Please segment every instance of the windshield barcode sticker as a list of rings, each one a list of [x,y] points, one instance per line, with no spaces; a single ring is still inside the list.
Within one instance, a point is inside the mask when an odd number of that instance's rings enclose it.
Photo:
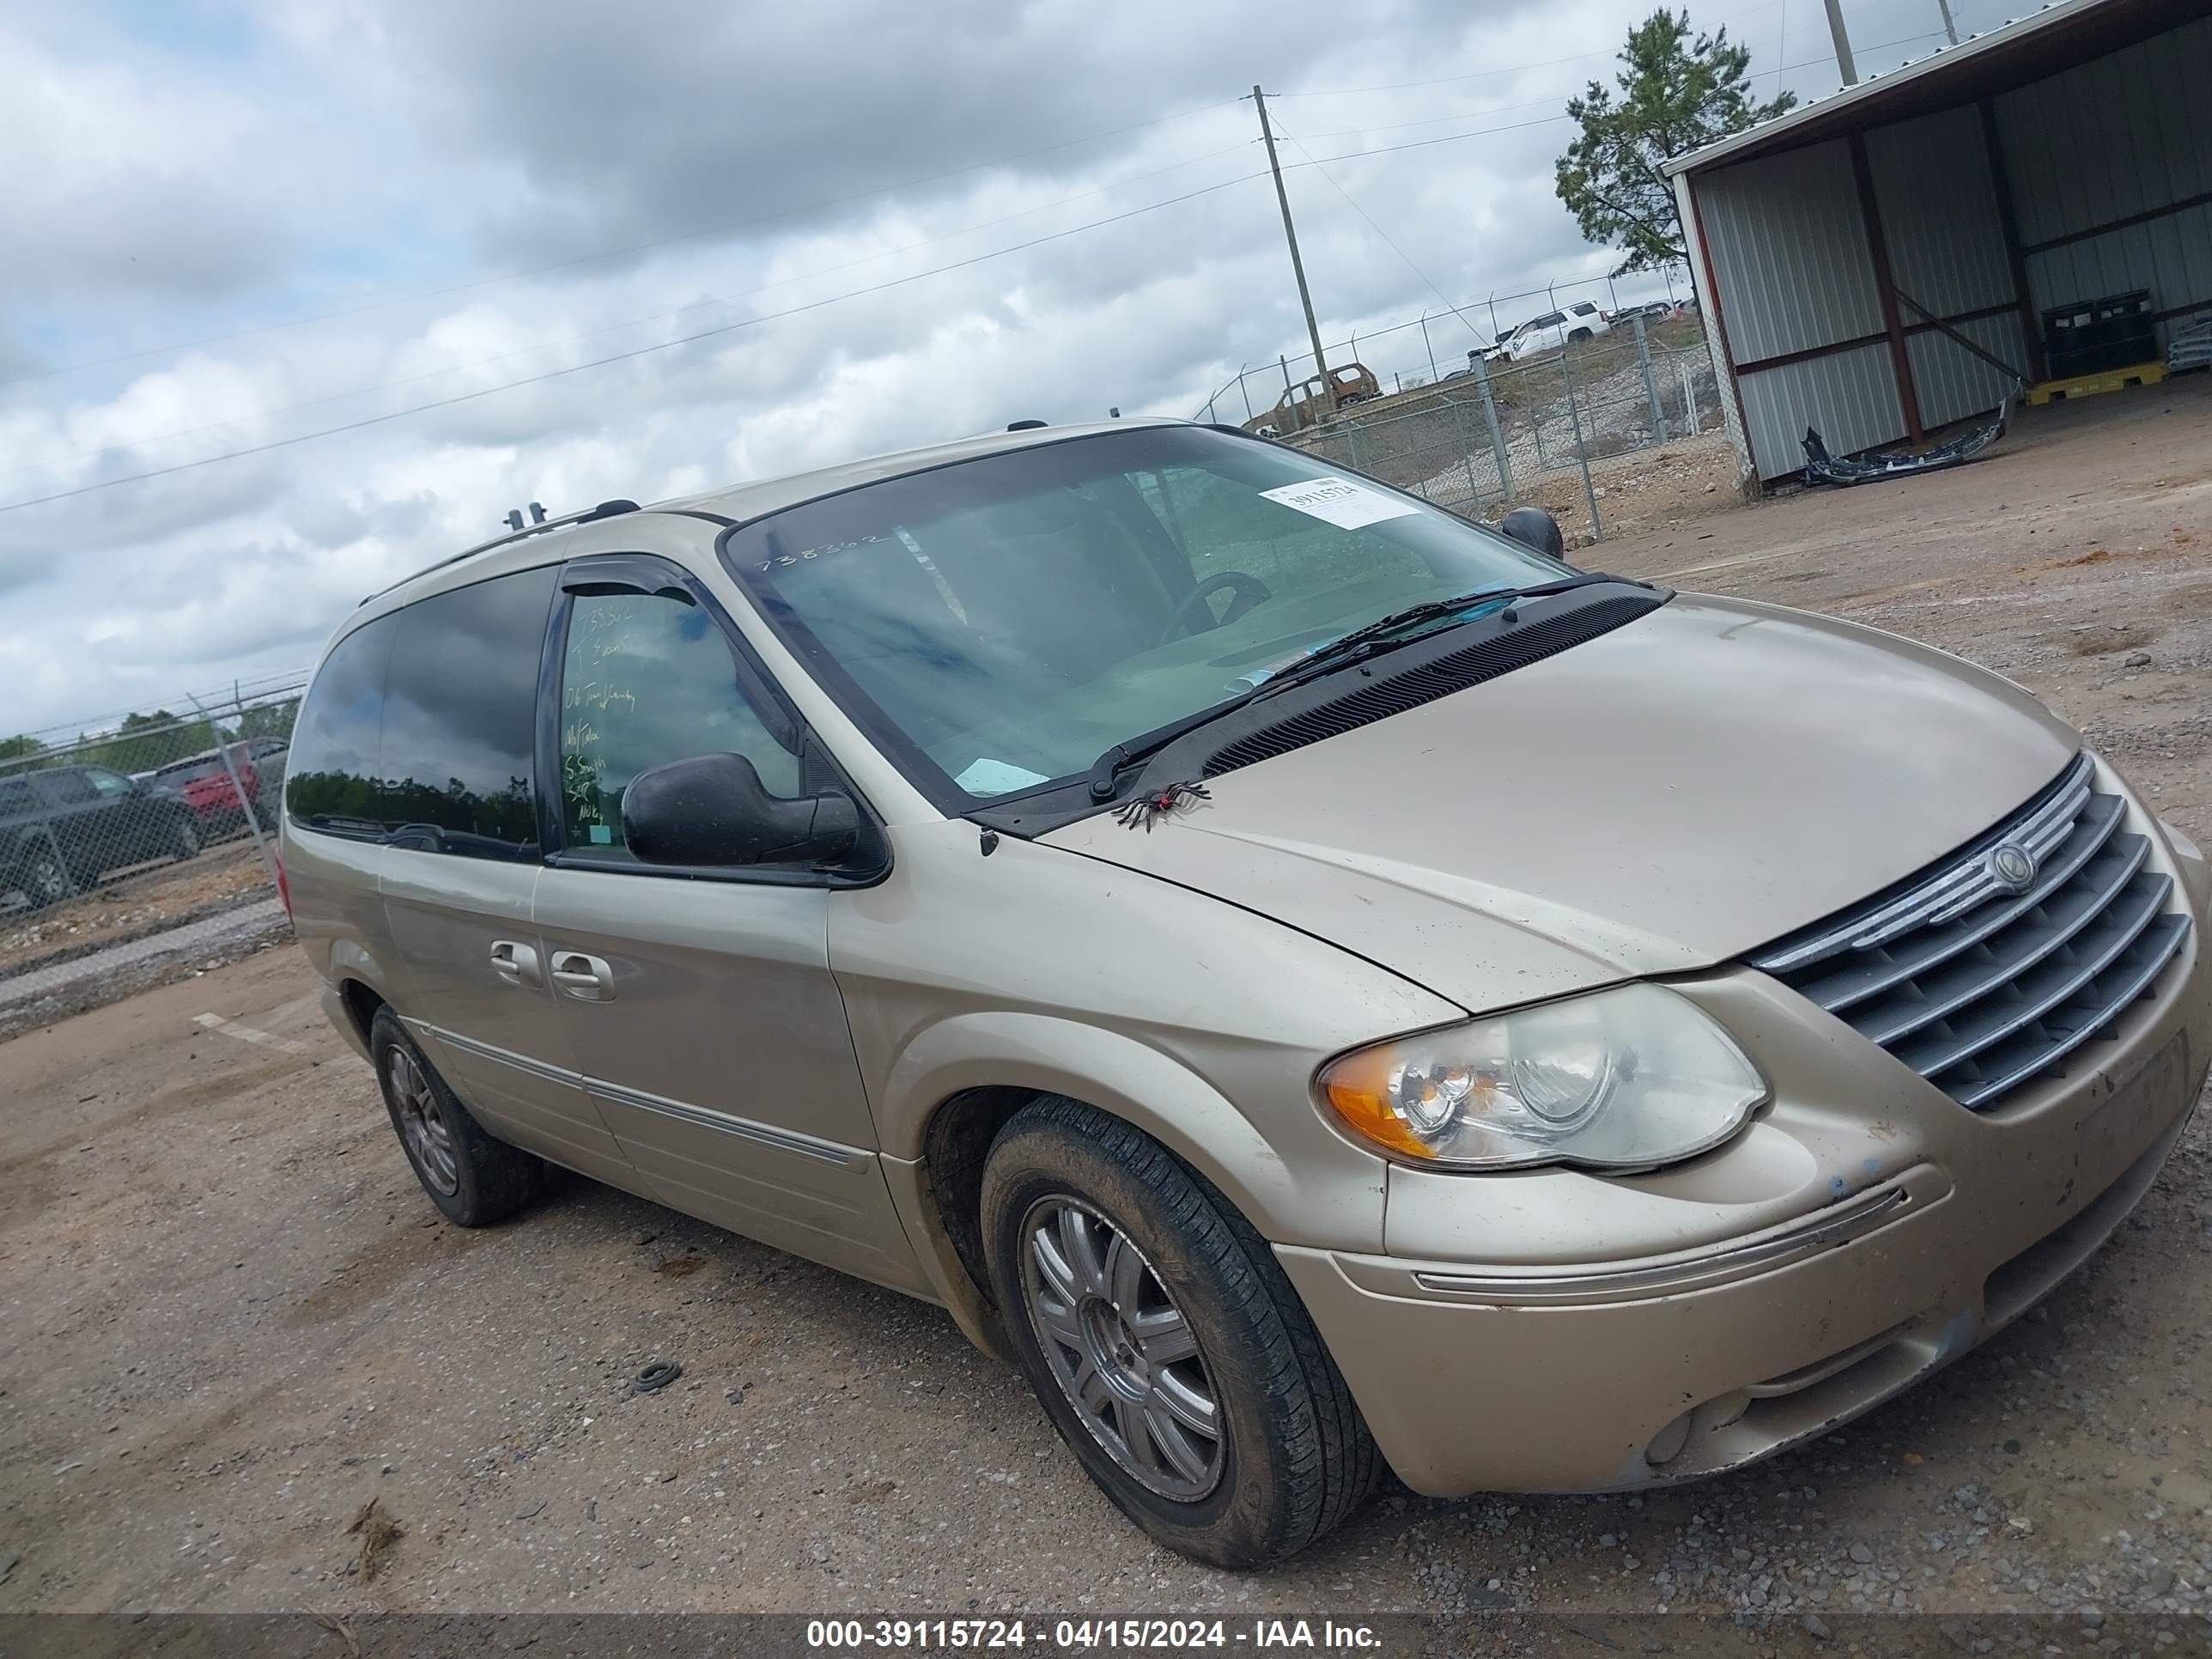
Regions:
[[[1262,497],[1342,528],[1357,528],[1384,520],[1417,514],[1419,507],[1350,480],[1332,477],[1318,478],[1259,492]]]

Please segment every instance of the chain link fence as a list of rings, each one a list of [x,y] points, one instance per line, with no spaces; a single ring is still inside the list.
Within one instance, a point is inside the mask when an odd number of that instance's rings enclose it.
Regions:
[[[1518,505],[1540,505],[1555,513],[1572,546],[1602,539],[1607,477],[1620,470],[1613,459],[1720,430],[1723,423],[1717,384],[1701,325],[1694,317],[1648,325],[1640,316],[1622,320],[1606,333],[1515,363],[1475,362],[1431,386],[1343,410],[1332,422],[1283,437],[1282,441],[1373,476],[1472,518],[1492,519]]]
[[[0,738],[0,1037],[173,975],[185,959],[209,966],[259,947],[289,931],[276,887],[275,832],[289,743],[305,677],[292,677],[213,703],[196,699],[191,714],[133,714],[106,730],[66,738],[48,734]]]

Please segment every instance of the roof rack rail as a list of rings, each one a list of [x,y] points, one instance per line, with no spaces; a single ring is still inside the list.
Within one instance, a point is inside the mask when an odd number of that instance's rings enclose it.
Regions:
[[[640,511],[637,502],[618,497],[600,502],[590,509],[531,525],[436,561],[386,586],[367,594],[358,604],[362,606],[416,579],[479,555],[543,533]]]

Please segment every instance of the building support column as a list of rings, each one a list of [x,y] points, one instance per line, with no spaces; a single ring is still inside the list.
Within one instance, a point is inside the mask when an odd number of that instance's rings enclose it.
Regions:
[[[1926,435],[1911,367],[1910,355],[1863,136],[1854,131],[1847,141],[1856,185],[1863,220],[1908,439],[1917,445],[1923,442]]]
[[[2019,235],[2016,212],[1993,101],[1984,98],[1978,104],[1987,161],[2020,315],[2032,380],[2039,382],[2046,377],[2047,368],[2039,318],[2031,297],[2023,249]]]

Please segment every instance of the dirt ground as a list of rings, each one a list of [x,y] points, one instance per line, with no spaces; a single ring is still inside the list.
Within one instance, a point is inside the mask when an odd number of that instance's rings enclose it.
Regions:
[[[2212,1576],[2211,1121],[2200,1120],[2137,1214],[2035,1314],[1919,1389],[1826,1440],[1737,1474],[1652,1495],[1426,1501],[1390,1490],[1325,1545],[1276,1573],[1239,1578],[1201,1569],[1149,1545],[1086,1483],[1012,1373],[969,1350],[941,1313],[575,1179],[513,1224],[468,1234],[442,1224],[412,1182],[365,1066],[321,1021],[305,965],[283,947],[0,1045],[0,1609],[613,1610],[1213,1613],[1561,1607],[1778,1613],[1821,1642],[1855,1610],[1935,1612],[1984,1621],[1943,1627],[1960,1651],[2197,1651]],[[2017,678],[2054,702],[2192,836],[2212,837],[2212,376],[2031,418],[1983,464],[1936,477],[1701,514],[1702,489],[1668,529],[1604,545],[1606,567],[1825,610],[1935,641]],[[350,1524],[373,1497],[397,1527],[371,1576]],[[634,1395],[629,1379],[656,1358],[685,1368],[666,1392]],[[2063,1615],[2032,1641],[2006,1611]],[[1706,1651],[1656,1625],[1646,1650]],[[1905,1651],[1903,1623],[1863,1650]]]

